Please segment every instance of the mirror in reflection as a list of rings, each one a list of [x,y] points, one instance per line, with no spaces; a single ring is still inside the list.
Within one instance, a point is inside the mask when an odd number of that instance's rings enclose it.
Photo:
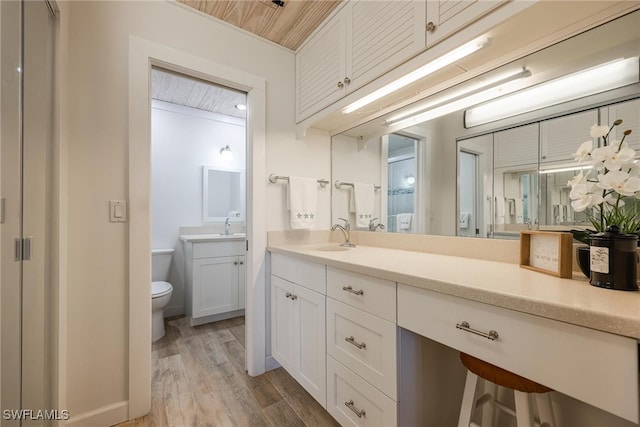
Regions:
[[[628,128],[640,129],[640,90],[637,46],[640,42],[640,12],[636,11],[606,24],[490,71],[479,77],[446,90],[334,136],[332,142],[332,179],[336,180],[377,183],[382,187],[374,208],[387,232],[406,232],[477,237],[518,238],[522,229],[570,229],[589,225],[586,214],[572,210],[567,183],[576,172],[573,154],[583,141],[590,139],[589,130],[593,124],[607,124],[618,118],[623,119]],[[465,112],[474,107],[487,105],[486,98],[441,116],[429,114],[451,100],[472,101],[479,90],[481,84],[504,81],[504,76],[517,75],[520,70],[520,76],[507,82],[509,87],[493,97],[504,101],[504,93],[525,94],[523,99],[542,97],[539,93],[528,93],[523,90],[558,84],[564,76],[561,86],[572,86],[571,99],[556,100],[549,105],[536,103],[533,111],[522,111],[523,100],[502,102],[502,108],[512,102],[513,112],[502,112],[502,118],[492,118],[471,127],[470,119],[465,122]],[[611,63],[631,66],[618,74],[627,76],[618,83],[604,83],[602,78],[584,80],[585,72]],[[332,221],[351,214],[348,192],[332,189]],[[627,140],[630,146],[640,148],[640,131]]]
[[[244,171],[235,169],[223,169],[219,167],[203,166],[203,222],[211,222],[224,221],[228,218],[232,221],[244,221]]]

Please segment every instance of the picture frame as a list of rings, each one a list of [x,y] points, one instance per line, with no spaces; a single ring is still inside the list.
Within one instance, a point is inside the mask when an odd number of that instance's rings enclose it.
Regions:
[[[547,274],[562,278],[572,278],[572,259],[573,235],[569,232],[534,231],[522,230],[520,238],[520,267],[538,272]]]

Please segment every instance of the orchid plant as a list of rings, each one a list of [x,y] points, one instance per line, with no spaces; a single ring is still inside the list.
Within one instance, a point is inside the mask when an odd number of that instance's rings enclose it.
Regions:
[[[569,181],[571,205],[575,212],[585,211],[589,220],[597,232],[604,232],[608,226],[616,225],[621,233],[637,233],[640,229],[640,211],[635,207],[634,199],[640,199],[640,165],[635,163],[636,152],[623,140],[630,134],[632,130],[624,130],[622,140],[610,140],[611,131],[623,121],[619,119],[614,121],[612,127],[594,124],[590,129],[591,138],[602,138],[603,142],[602,146],[594,148],[593,140],[589,140],[583,143],[573,155],[576,161],[583,165],[582,170]]]

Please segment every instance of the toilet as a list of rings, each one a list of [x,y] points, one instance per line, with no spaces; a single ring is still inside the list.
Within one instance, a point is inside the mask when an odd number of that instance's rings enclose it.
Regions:
[[[171,284],[168,280],[174,249],[152,249],[152,279],[151,294],[152,300],[152,343],[163,337],[165,333],[164,322],[164,310],[171,298],[173,288]]]

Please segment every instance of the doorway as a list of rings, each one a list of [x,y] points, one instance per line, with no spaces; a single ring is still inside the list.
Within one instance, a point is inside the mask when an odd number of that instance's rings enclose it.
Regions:
[[[164,308],[164,318],[191,313],[192,302],[186,297],[191,294],[185,247],[180,236],[191,235],[246,234],[246,146],[247,138],[246,111],[247,93],[158,67],[152,67],[151,103],[152,141],[151,209],[152,247],[154,253],[163,252],[152,256],[152,281],[167,281],[173,288],[170,300]],[[244,283],[238,295],[245,299]],[[162,262],[171,263],[162,268]],[[245,307],[244,300],[238,306]],[[214,285],[213,278],[207,280]]]
[[[266,200],[265,196],[266,176],[266,81],[262,78],[192,54],[140,38],[132,36],[130,40],[129,73],[129,121],[130,125],[129,144],[129,284],[129,399],[127,407],[130,420],[148,413],[150,407],[151,361],[151,308],[149,302],[151,279],[150,253],[151,249],[151,122],[150,118],[151,106],[149,89],[151,85],[151,66],[156,66],[204,80],[224,85],[247,93],[247,207],[246,230],[249,237],[246,266],[246,364],[248,375],[255,376],[266,371],[266,333],[264,324],[266,305],[265,289],[266,247]]]

